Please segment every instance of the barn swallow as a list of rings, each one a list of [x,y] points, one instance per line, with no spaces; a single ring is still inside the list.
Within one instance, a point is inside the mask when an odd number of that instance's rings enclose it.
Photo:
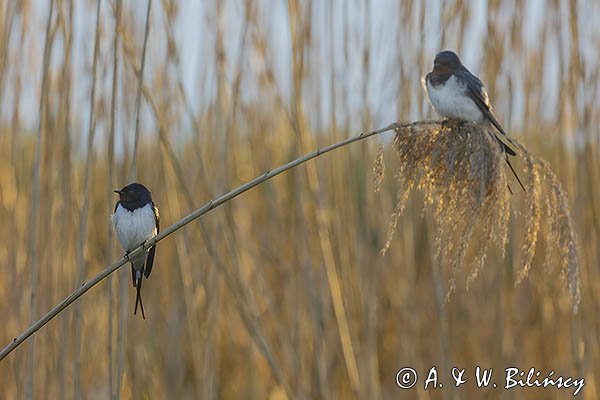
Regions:
[[[158,234],[159,230],[159,212],[153,201],[150,191],[144,185],[137,183],[132,183],[119,190],[113,191],[119,194],[119,199],[116,203],[111,219],[119,241],[127,254]],[[133,286],[137,289],[134,313],[135,316],[139,304],[144,320],[145,316],[141,295],[142,275],[148,278],[152,270],[155,254],[156,246],[152,246],[145,252],[129,260],[132,266],[132,274]]]
[[[511,139],[495,117],[487,92],[481,80],[470,72],[461,62],[458,56],[453,51],[442,51],[436,55],[432,72],[428,73],[425,78],[426,87],[429,99],[433,107],[440,116],[455,120],[475,122],[487,122],[492,124],[496,129],[495,137],[504,153],[506,162],[520,185],[525,192],[524,186],[510,162],[508,156],[516,156],[517,145]]]

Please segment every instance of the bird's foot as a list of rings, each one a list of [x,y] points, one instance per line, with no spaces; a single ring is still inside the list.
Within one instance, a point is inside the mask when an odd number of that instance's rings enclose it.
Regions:
[[[457,128],[461,128],[468,122],[461,120],[447,118],[442,121],[442,128],[451,130]]]
[[[452,120],[452,123],[454,127],[461,129],[465,127],[469,122],[464,120],[460,120],[456,119],[458,120]]]

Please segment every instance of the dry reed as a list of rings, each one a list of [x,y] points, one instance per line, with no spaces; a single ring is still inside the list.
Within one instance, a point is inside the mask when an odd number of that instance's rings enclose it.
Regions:
[[[403,213],[410,193],[416,189],[424,194],[424,207],[431,209],[435,224],[435,256],[443,267],[450,269],[448,296],[456,289],[456,278],[463,265],[469,264],[467,288],[484,266],[489,252],[495,247],[505,256],[511,205],[511,192],[505,157],[490,126],[477,124],[445,121],[417,123],[397,128],[393,145],[400,163],[396,177],[399,185],[396,204],[391,220],[387,240],[382,250],[384,256],[389,248],[400,217]],[[525,196],[524,225],[525,233],[521,240],[521,266],[516,281],[517,283],[527,276],[537,250],[538,234],[545,233],[546,266],[557,264],[569,290],[575,313],[580,301],[580,288],[577,246],[567,196],[547,162],[536,157],[523,147],[519,145],[519,155],[526,162],[524,172],[527,179]],[[383,173],[379,153],[375,162],[375,187],[379,187]]]
[[[436,258],[435,202],[424,206],[422,189],[403,192],[408,198],[386,258],[380,255],[398,187],[393,171],[393,149],[385,145],[386,175],[380,175],[379,193],[367,190],[370,161],[378,150],[368,142],[321,158],[311,167],[282,175],[159,244],[156,269],[147,285],[152,318],[142,323],[131,316],[128,271],[82,299],[80,333],[72,310],[67,310],[36,334],[35,354],[25,346],[0,362],[1,398],[71,398],[78,374],[83,398],[398,398],[456,398],[445,390],[399,392],[391,375],[404,363],[418,370],[450,365],[503,367],[526,364],[586,378],[585,398],[598,398],[599,325],[595,316],[600,299],[600,226],[598,104],[599,63],[589,53],[599,35],[585,21],[600,9],[596,4],[547,2],[539,9],[526,2],[492,2],[483,14],[470,12],[478,0],[459,0],[442,9],[427,1],[388,2],[385,9],[361,0],[343,2],[236,0],[194,2],[168,0],[152,1],[143,86],[139,84],[148,2],[102,2],[99,65],[91,65],[96,1],[4,1],[0,7],[0,209],[0,296],[2,341],[6,343],[77,286],[79,222],[84,196],[89,198],[88,233],[84,249],[87,281],[119,254],[107,218],[115,202],[110,190],[128,180],[134,157],[139,179],[151,188],[167,225],[202,202],[300,154],[391,119],[425,119],[430,111],[418,79],[430,68],[434,49],[454,48],[486,83],[501,123],[555,169],[556,177],[523,151],[514,160],[525,183],[540,188],[522,193],[513,179],[505,253],[476,226],[464,254],[463,266],[454,275],[457,288],[473,280],[477,249],[486,240],[485,269],[470,286],[470,294],[443,301],[459,245]],[[97,127],[89,193],[84,193],[88,111],[93,68],[97,75]],[[564,391],[530,388],[499,393],[514,398],[564,398]],[[580,313],[573,317],[570,298],[578,296],[577,274],[581,278]],[[461,398],[481,397],[481,388],[462,385]],[[383,173],[383,154],[378,155],[372,173]],[[80,366],[72,345],[81,333]],[[140,86],[142,91],[138,129],[135,120]],[[559,269],[573,290],[562,290]],[[482,36],[470,28],[480,26],[487,30]]]

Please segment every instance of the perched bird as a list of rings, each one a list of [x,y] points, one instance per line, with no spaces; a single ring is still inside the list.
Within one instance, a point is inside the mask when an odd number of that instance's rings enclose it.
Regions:
[[[113,225],[120,243],[126,252],[126,257],[130,252],[158,234],[159,230],[159,212],[152,199],[151,193],[144,185],[137,183],[132,183],[119,190],[113,191],[119,194],[120,199],[116,202],[114,212],[111,217]],[[156,246],[153,246],[145,252],[129,260],[132,266],[132,275],[133,285],[137,290],[134,314],[136,314],[139,303],[144,320],[145,316],[141,295],[142,275],[149,278],[153,265]]]
[[[508,165],[521,187],[526,190],[510,162],[508,156],[515,156],[517,146],[510,138],[495,117],[486,91],[481,80],[471,73],[461,62],[458,56],[453,51],[442,51],[436,55],[432,72],[428,73],[425,78],[426,87],[429,99],[433,107],[440,116],[461,121],[480,122],[490,122],[497,130],[495,137],[503,151]]]

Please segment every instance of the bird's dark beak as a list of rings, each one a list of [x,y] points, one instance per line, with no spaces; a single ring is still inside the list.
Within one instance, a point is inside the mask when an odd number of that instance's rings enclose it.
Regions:
[[[114,192],[120,195],[121,195],[125,194],[120,190],[114,190]]]

